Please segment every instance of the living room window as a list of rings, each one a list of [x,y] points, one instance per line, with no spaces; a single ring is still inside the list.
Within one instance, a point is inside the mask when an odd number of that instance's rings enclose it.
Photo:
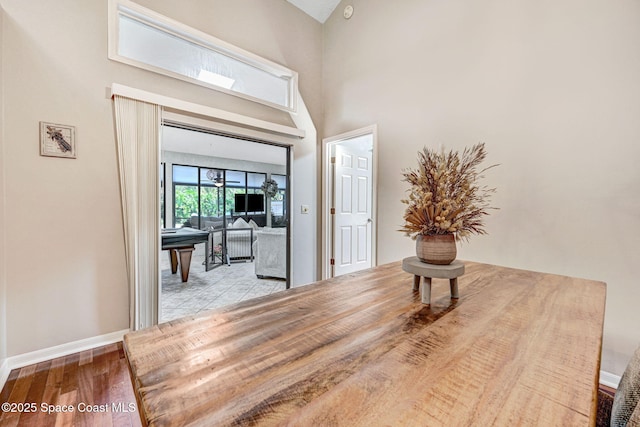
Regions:
[[[271,177],[278,185],[278,189],[275,195],[270,200],[270,208],[272,219],[272,226],[277,227],[286,225],[286,193],[287,185],[286,187],[287,180],[285,175],[272,174]]]
[[[231,222],[239,216],[252,217],[263,227],[266,223],[264,197],[261,187],[267,176],[265,173],[259,173],[219,169],[215,169],[186,165],[173,165],[173,185],[174,217],[173,228],[179,228],[186,226],[199,229],[222,228],[225,220]]]
[[[266,223],[264,203],[264,196],[261,187],[266,178],[266,174],[240,171],[227,171],[228,180],[227,181],[227,216],[233,220],[239,216],[251,217],[263,226]]]
[[[297,73],[287,68],[150,10],[128,0],[110,0],[109,27],[109,58],[116,61],[244,98],[280,109],[295,112],[298,87]]]
[[[224,210],[224,194],[223,181],[218,179],[224,177],[224,171],[217,169],[200,168],[200,219],[199,228],[215,227],[219,228],[222,223],[216,225],[207,223],[204,218],[222,218]]]
[[[178,228],[185,226],[192,226],[195,228],[199,228],[197,224],[191,224],[192,215],[198,215],[200,202],[199,194],[198,167],[173,165],[173,198],[174,204],[173,227]]]
[[[226,196],[225,201],[226,215],[229,220],[232,221],[236,210],[236,195],[246,194],[246,172],[236,171],[226,171],[225,183],[226,187]]]

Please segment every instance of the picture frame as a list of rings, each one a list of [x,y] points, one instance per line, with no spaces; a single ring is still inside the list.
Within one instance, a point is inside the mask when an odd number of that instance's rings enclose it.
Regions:
[[[75,126],[65,125],[40,121],[40,155],[45,156],[67,158],[75,159],[77,155],[76,144],[76,133]]]

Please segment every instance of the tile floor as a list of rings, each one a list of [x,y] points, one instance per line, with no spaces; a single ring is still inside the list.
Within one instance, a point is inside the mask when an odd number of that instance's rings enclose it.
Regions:
[[[254,262],[246,262],[232,263],[231,266],[223,265],[206,272],[203,264],[204,258],[204,245],[196,245],[190,267],[189,280],[185,283],[181,282],[179,270],[177,274],[171,274],[168,252],[164,250],[160,256],[162,288],[160,322],[165,322],[188,315],[249,299],[285,290],[286,286],[285,280],[275,279],[258,279],[254,272]]]

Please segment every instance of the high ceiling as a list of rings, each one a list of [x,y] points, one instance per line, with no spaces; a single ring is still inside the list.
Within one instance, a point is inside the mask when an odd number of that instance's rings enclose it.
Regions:
[[[325,22],[340,2],[340,0],[286,0],[290,3],[294,5],[321,23]]]

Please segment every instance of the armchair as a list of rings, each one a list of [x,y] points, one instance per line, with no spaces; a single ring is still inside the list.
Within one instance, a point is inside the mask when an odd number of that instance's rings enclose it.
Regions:
[[[257,237],[254,244],[255,268],[255,273],[258,278],[269,277],[273,277],[286,279],[287,275],[286,266],[286,228],[263,228],[256,232]]]

